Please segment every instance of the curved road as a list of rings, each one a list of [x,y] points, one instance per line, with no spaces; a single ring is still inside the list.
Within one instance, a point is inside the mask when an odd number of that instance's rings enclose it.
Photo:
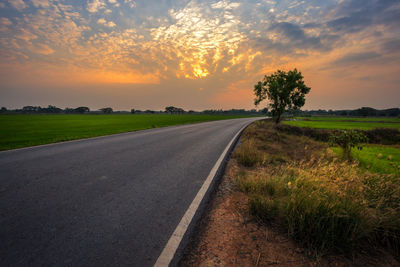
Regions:
[[[248,118],[209,122],[147,130],[8,151],[0,152],[0,266],[152,266],[155,262],[178,224],[220,155],[239,129],[258,118]]]

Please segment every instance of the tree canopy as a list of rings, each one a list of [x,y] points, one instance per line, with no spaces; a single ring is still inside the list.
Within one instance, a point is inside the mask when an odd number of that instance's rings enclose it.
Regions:
[[[269,107],[272,115],[276,123],[280,123],[281,116],[284,112],[296,110],[300,109],[305,103],[305,95],[312,89],[305,85],[302,74],[296,69],[287,72],[279,70],[268,76],[266,74],[262,81],[259,81],[254,87],[255,100],[254,101],[255,105],[257,105],[265,99],[269,99]]]

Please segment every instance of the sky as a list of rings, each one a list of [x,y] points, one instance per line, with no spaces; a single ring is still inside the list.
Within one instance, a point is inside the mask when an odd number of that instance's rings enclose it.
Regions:
[[[368,106],[379,108],[400,107],[400,0],[246,0],[242,1],[220,0],[31,0],[0,0],[0,105],[9,108],[19,108],[26,105],[69,107],[88,106],[93,110],[108,106],[115,110],[146,109],[161,110],[171,105],[193,110],[242,108],[253,109],[253,87],[259,80],[279,69],[287,71],[296,68],[303,73],[305,82],[311,89],[303,109],[350,109]],[[262,108],[265,102],[256,108]]]

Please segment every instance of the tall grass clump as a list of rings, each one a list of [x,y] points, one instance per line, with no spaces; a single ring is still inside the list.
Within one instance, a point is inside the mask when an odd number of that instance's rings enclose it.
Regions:
[[[256,144],[256,142],[254,138],[251,138],[244,140],[234,152],[233,155],[240,164],[246,167],[252,167],[256,165],[257,163],[261,163],[263,160],[263,153],[258,150]]]

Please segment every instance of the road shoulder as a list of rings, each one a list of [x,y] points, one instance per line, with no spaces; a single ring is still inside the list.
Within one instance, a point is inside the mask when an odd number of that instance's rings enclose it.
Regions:
[[[237,190],[232,180],[238,170],[237,164],[234,159],[230,159],[225,173],[219,186],[213,197],[208,211],[199,224],[196,237],[191,241],[183,258],[179,265],[180,266],[262,266],[274,264],[278,264],[282,266],[295,266],[313,263],[304,256],[300,247],[299,247],[277,228],[273,226],[266,226],[258,223],[248,212],[247,204],[248,198],[245,194]]]
[[[335,254],[331,253],[316,257],[311,252],[292,240],[282,226],[274,223],[264,224],[249,213],[249,195],[240,190],[235,182],[243,173],[243,167],[238,164],[235,157],[231,157],[221,182],[210,200],[207,211],[198,224],[194,236],[186,250],[184,256],[178,266],[267,266],[271,265],[286,266],[352,266],[356,265],[365,266],[398,266],[399,262],[387,250],[374,246],[375,250],[361,250],[351,255]],[[310,142],[317,148],[320,144]],[[304,154],[298,153],[298,157],[302,158]],[[248,173],[255,170],[247,169]]]

